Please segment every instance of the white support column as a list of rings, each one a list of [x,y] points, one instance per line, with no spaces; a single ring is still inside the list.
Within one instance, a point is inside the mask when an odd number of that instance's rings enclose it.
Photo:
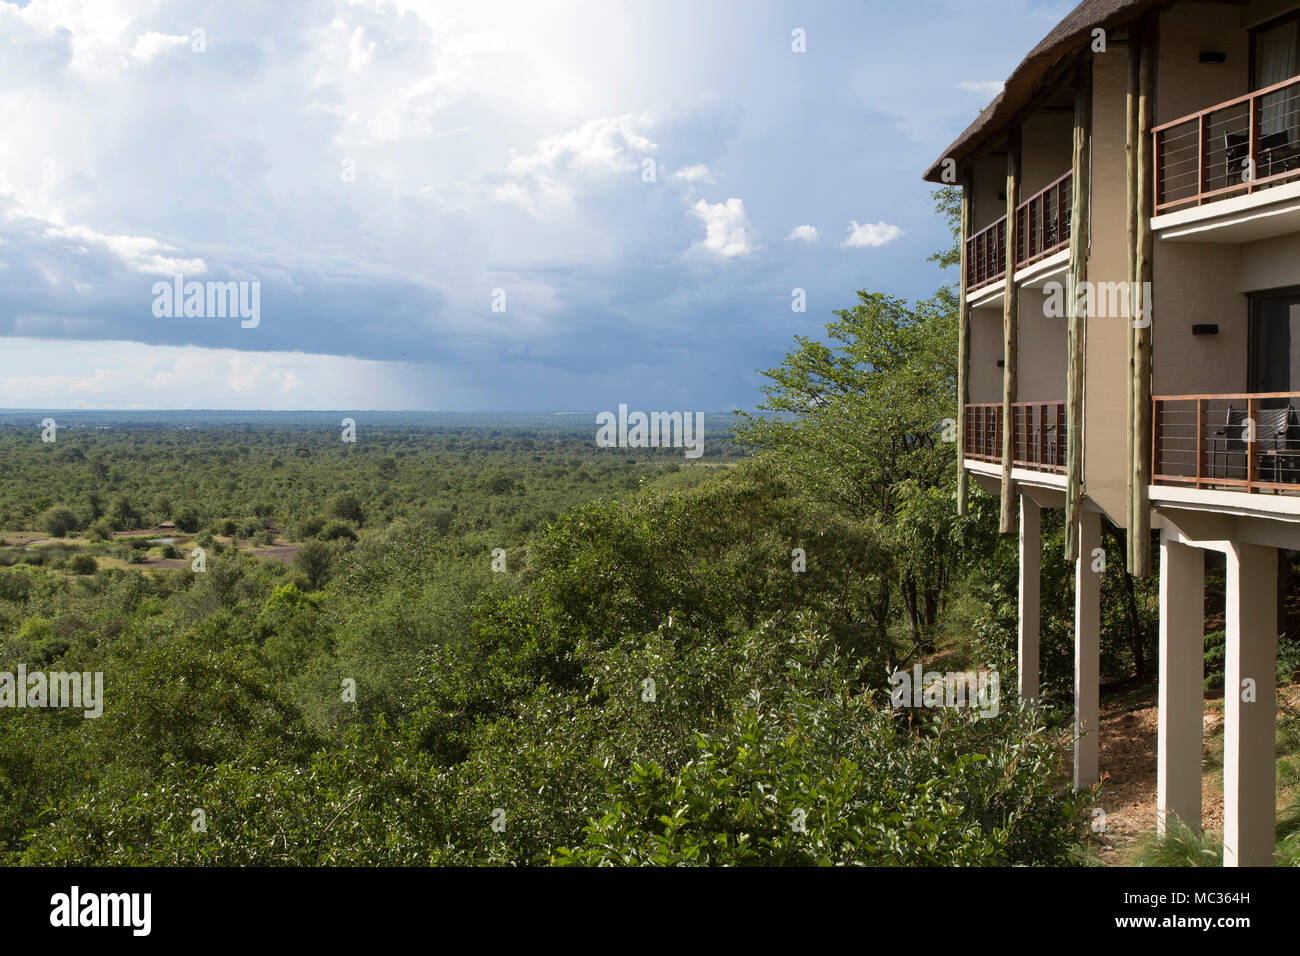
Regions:
[[[1162,530],[1160,546],[1160,591],[1157,832],[1163,836],[1170,814],[1198,832],[1202,822],[1203,687],[1204,675],[1204,553],[1199,549],[1178,543]]]
[[[1099,606],[1101,574],[1093,570],[1097,558],[1093,553],[1100,548],[1100,514],[1085,507],[1079,514],[1079,553],[1076,561],[1075,646],[1074,785],[1076,789],[1088,788],[1099,781],[1098,738],[1099,706],[1099,657],[1100,615]]]
[[[1036,501],[1022,493],[1020,497],[1019,574],[1018,650],[1018,688],[1021,705],[1036,701],[1039,693],[1040,591],[1041,541],[1041,509]]]
[[[1277,550],[1233,541],[1226,551],[1224,787],[1224,865],[1229,866],[1268,866],[1273,864],[1276,795],[1275,786],[1275,668],[1277,632]]]

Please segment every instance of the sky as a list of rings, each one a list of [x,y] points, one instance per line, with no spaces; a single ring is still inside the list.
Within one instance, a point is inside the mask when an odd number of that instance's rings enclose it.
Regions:
[[[834,310],[853,306],[858,288],[923,299],[949,280],[927,257],[952,242],[920,176],[987,103],[1022,57],[1075,4],[1070,0],[916,0],[903,4],[856,0],[478,0],[474,2],[311,0],[0,0],[0,407],[469,410],[634,409],[719,411],[756,403],[763,369],[778,365],[798,335],[820,337]],[[219,308],[230,290],[244,292],[244,314]],[[793,312],[794,290],[802,288],[807,311]]]

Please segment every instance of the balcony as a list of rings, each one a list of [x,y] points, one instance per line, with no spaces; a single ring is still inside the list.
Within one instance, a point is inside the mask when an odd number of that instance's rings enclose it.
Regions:
[[[996,221],[967,240],[967,291],[972,292],[993,284],[1005,278],[1006,270],[1006,215]]]
[[[1156,215],[1237,196],[1243,196],[1300,178],[1300,76],[1154,128],[1155,210]]]
[[[1033,264],[1067,247],[1070,240],[1072,189],[1072,171],[1067,173],[1019,205],[1016,212],[1018,229],[1015,265],[1017,269]],[[1004,280],[1006,276],[1006,219],[1005,215],[967,239],[967,293],[973,292]]]
[[[1018,233],[1017,238],[1017,268],[1023,268],[1070,246],[1072,190],[1072,172],[1068,172],[1017,208]]]
[[[1065,473],[1065,401],[1049,402],[1016,403],[1011,406],[1013,435],[1013,468],[1059,474]],[[1001,464],[1003,409],[1001,404],[986,403],[966,405],[964,445],[964,459]]]
[[[1153,398],[1152,483],[1240,491],[1253,494],[1263,491],[1300,495],[1300,391],[1272,393],[1158,396]]]

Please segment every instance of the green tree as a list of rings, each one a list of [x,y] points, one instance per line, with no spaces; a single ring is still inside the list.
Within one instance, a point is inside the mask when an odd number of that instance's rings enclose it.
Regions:
[[[360,500],[356,495],[349,492],[344,492],[335,496],[330,502],[327,509],[329,514],[341,520],[350,522],[359,527],[364,524],[364,511]]]
[[[41,528],[50,536],[56,538],[62,538],[77,528],[78,522],[75,514],[69,509],[65,507],[52,507],[41,514],[39,521]]]
[[[330,546],[322,541],[309,541],[302,545],[293,557],[293,566],[303,573],[311,590],[317,590],[322,587],[328,578],[334,555]]]

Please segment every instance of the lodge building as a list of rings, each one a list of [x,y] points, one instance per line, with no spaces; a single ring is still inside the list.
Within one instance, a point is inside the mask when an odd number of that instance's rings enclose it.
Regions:
[[[1224,865],[1270,865],[1273,859],[1276,791],[1275,746],[1279,551],[1300,549],[1300,3],[1289,0],[1084,0],[1024,59],[997,97],[926,173],[926,180],[962,187],[962,311],[959,340],[959,510],[966,510],[971,478],[1001,499],[1002,531],[1020,534],[1019,695],[1023,702],[1038,697],[1040,525],[1042,508],[1065,511],[1067,557],[1075,562],[1075,785],[1088,787],[1098,779],[1100,576],[1092,570],[1103,518],[1128,532],[1127,569],[1141,577],[1160,567],[1158,829],[1174,815],[1196,829],[1201,823],[1205,551],[1221,552],[1225,561]],[[1100,286],[1122,295],[1071,295]]]

